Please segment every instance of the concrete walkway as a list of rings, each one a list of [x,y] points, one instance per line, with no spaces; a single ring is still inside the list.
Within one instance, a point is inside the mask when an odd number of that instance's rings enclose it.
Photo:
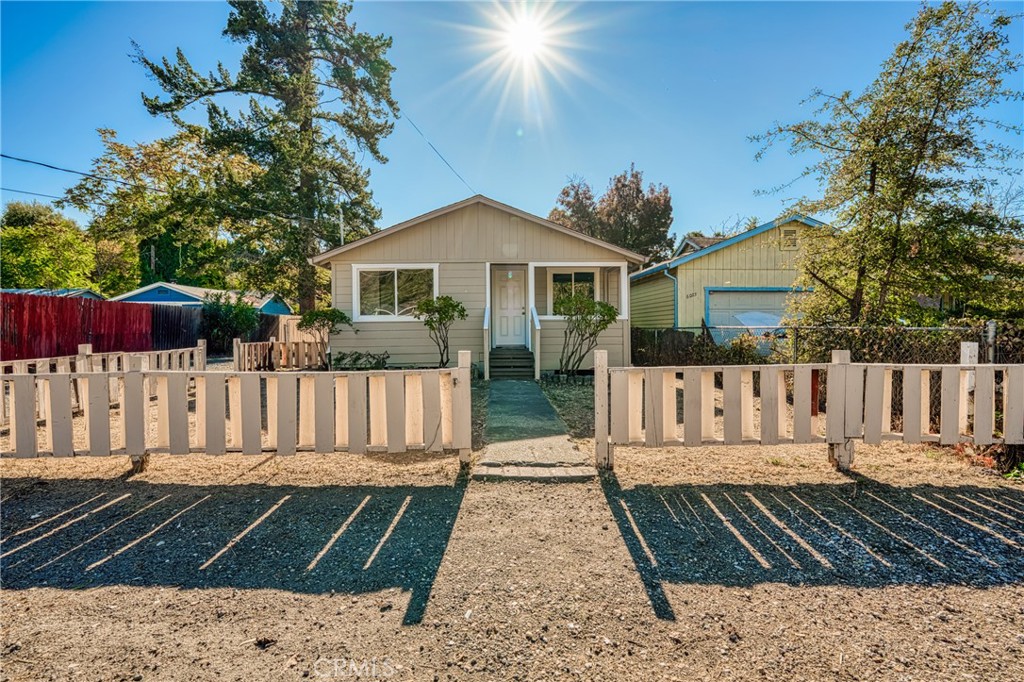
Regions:
[[[580,450],[569,440],[567,428],[537,384],[532,381],[496,380],[489,383],[487,426],[485,430],[486,447],[472,473],[474,480],[532,480],[553,482],[587,480],[596,476],[591,453]]]

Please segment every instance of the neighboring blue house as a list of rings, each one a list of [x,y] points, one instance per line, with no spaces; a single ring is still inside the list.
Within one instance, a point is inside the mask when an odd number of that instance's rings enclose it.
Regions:
[[[274,315],[291,315],[292,311],[279,295],[273,293],[262,296],[250,292],[227,291],[163,282],[156,282],[112,298],[113,301],[172,305],[186,307],[201,307],[205,298],[210,295],[226,294],[231,301],[236,301],[239,297],[262,313]]]
[[[41,288],[21,289],[14,289],[9,288],[0,290],[4,293],[59,297],[78,298],[82,298],[94,300],[107,300],[104,296],[90,289],[82,288],[48,289]]]

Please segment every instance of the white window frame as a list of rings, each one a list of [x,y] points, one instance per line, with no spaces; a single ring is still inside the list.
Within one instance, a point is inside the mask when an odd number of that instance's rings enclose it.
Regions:
[[[545,317],[549,317],[555,319],[564,319],[563,315],[555,315],[553,311],[554,297],[553,276],[556,274],[571,274],[585,272],[594,274],[594,288],[595,300],[599,301],[603,300],[602,293],[601,268],[585,266],[579,267],[562,267],[548,268],[546,286],[547,286],[546,297],[547,308]]]
[[[389,263],[387,264],[352,264],[352,318],[354,322],[378,322],[413,321],[420,322],[414,316],[406,315],[360,315],[361,306],[359,281],[361,271],[396,271],[395,281],[397,287],[397,270],[425,270],[429,269],[433,271],[433,296],[435,300],[439,294],[439,263]]]
[[[536,268],[561,269],[572,271],[581,271],[596,268],[619,268],[619,290],[618,321],[629,321],[630,311],[628,263],[624,261],[548,262],[542,261],[530,261],[528,265],[528,301],[535,301],[535,274]],[[539,320],[564,320],[565,316],[539,314]],[[551,293],[549,280],[549,289],[547,293],[549,298]]]

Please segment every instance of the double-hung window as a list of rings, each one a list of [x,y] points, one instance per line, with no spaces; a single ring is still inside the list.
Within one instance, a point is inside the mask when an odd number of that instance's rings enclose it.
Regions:
[[[355,265],[354,270],[354,307],[357,319],[412,319],[417,306],[421,301],[434,298],[437,294],[437,265],[369,266]]]

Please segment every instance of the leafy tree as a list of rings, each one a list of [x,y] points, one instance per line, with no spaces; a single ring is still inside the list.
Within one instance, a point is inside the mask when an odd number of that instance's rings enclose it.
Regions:
[[[953,295],[965,300],[1019,299],[1024,292],[1024,267],[1011,258],[1024,236],[1020,219],[999,211],[990,198],[1007,174],[1020,173],[1021,146],[1003,143],[989,134],[994,127],[1020,135],[1020,119],[999,121],[996,106],[1023,98],[1019,88],[1020,57],[1009,52],[1008,33],[1013,19],[979,4],[946,2],[936,5],[924,4],[907,27],[908,34],[882,66],[880,75],[860,94],[814,92],[810,99],[820,105],[813,119],[778,126],[751,139],[764,143],[758,158],[773,144],[785,143],[792,153],[810,153],[816,158],[804,171],[824,188],[820,197],[800,201],[795,210],[834,216],[830,229],[806,232],[803,283],[815,290],[800,300],[799,306],[808,321],[859,324],[921,319],[920,295]]]
[[[318,348],[319,356],[323,361],[325,368],[328,364],[328,348],[331,335],[340,332],[344,326],[354,328],[352,320],[346,313],[334,308],[326,308],[307,311],[303,313],[297,326],[300,331],[304,331],[314,336]]]
[[[233,338],[245,338],[259,327],[260,313],[240,297],[234,297],[226,293],[209,294],[203,301],[200,329],[200,336],[206,339],[211,351],[224,352],[232,348]]]
[[[549,213],[549,219],[588,235],[593,236],[644,255],[651,261],[663,260],[671,255],[675,243],[669,232],[673,219],[670,193],[667,187],[650,183],[645,190],[643,183],[643,174],[631,164],[629,169],[611,179],[605,193],[595,202],[592,190],[583,178],[573,176],[557,198],[557,206]]]
[[[440,357],[438,367],[442,368],[447,367],[450,360],[449,345],[449,332],[452,325],[456,320],[466,320],[467,312],[463,304],[450,296],[443,295],[435,298],[427,298],[420,301],[417,305],[414,315],[417,319],[421,319],[428,330],[430,337],[438,347]]]
[[[582,176],[571,176],[567,184],[561,191],[556,201],[556,207],[550,212],[548,219],[592,237],[602,238],[602,226],[598,215],[597,204],[592,189]]]
[[[113,130],[99,129],[105,153],[93,163],[92,174],[67,191],[64,203],[95,212],[88,230],[97,247],[97,279],[105,292],[115,294],[157,281],[168,281],[217,289],[239,284],[231,275],[230,245],[224,237],[239,230],[239,220],[225,213],[221,189],[227,183],[254,176],[260,169],[242,156],[205,150],[201,136],[191,129],[157,142],[131,145],[120,142]]]
[[[604,331],[617,319],[618,313],[614,307],[606,302],[596,301],[589,294],[580,292],[564,299],[561,308],[566,324],[559,364],[562,374],[576,375],[585,357],[597,347],[599,334]]]
[[[50,288],[92,287],[91,275],[95,264],[93,248],[87,237],[73,221],[63,216],[50,206],[37,203],[11,202],[5,207],[0,225],[0,281],[5,288]]]
[[[397,108],[389,90],[393,66],[384,58],[392,39],[359,32],[349,18],[350,2],[284,0],[276,13],[264,1],[230,0],[231,10],[223,35],[247,46],[235,74],[222,64],[207,74],[198,72],[179,49],[174,60],[152,61],[137,47],[136,59],[156,81],[167,96],[142,96],[149,113],[167,116],[184,130],[190,128],[181,115],[200,103],[205,107],[207,122],[202,135],[208,149],[243,155],[262,171],[248,178],[236,178],[225,188],[232,215],[242,219],[232,237],[245,255],[244,266],[250,284],[258,288],[284,270],[291,284],[285,295],[295,294],[302,311],[314,309],[318,290],[326,285],[326,279],[307,259],[341,242],[339,226],[343,221],[348,239],[369,233],[379,215],[368,186],[369,173],[356,158],[359,151],[368,152],[376,162],[386,162],[378,143],[391,132]],[[239,96],[248,98],[247,106],[238,107]]]

